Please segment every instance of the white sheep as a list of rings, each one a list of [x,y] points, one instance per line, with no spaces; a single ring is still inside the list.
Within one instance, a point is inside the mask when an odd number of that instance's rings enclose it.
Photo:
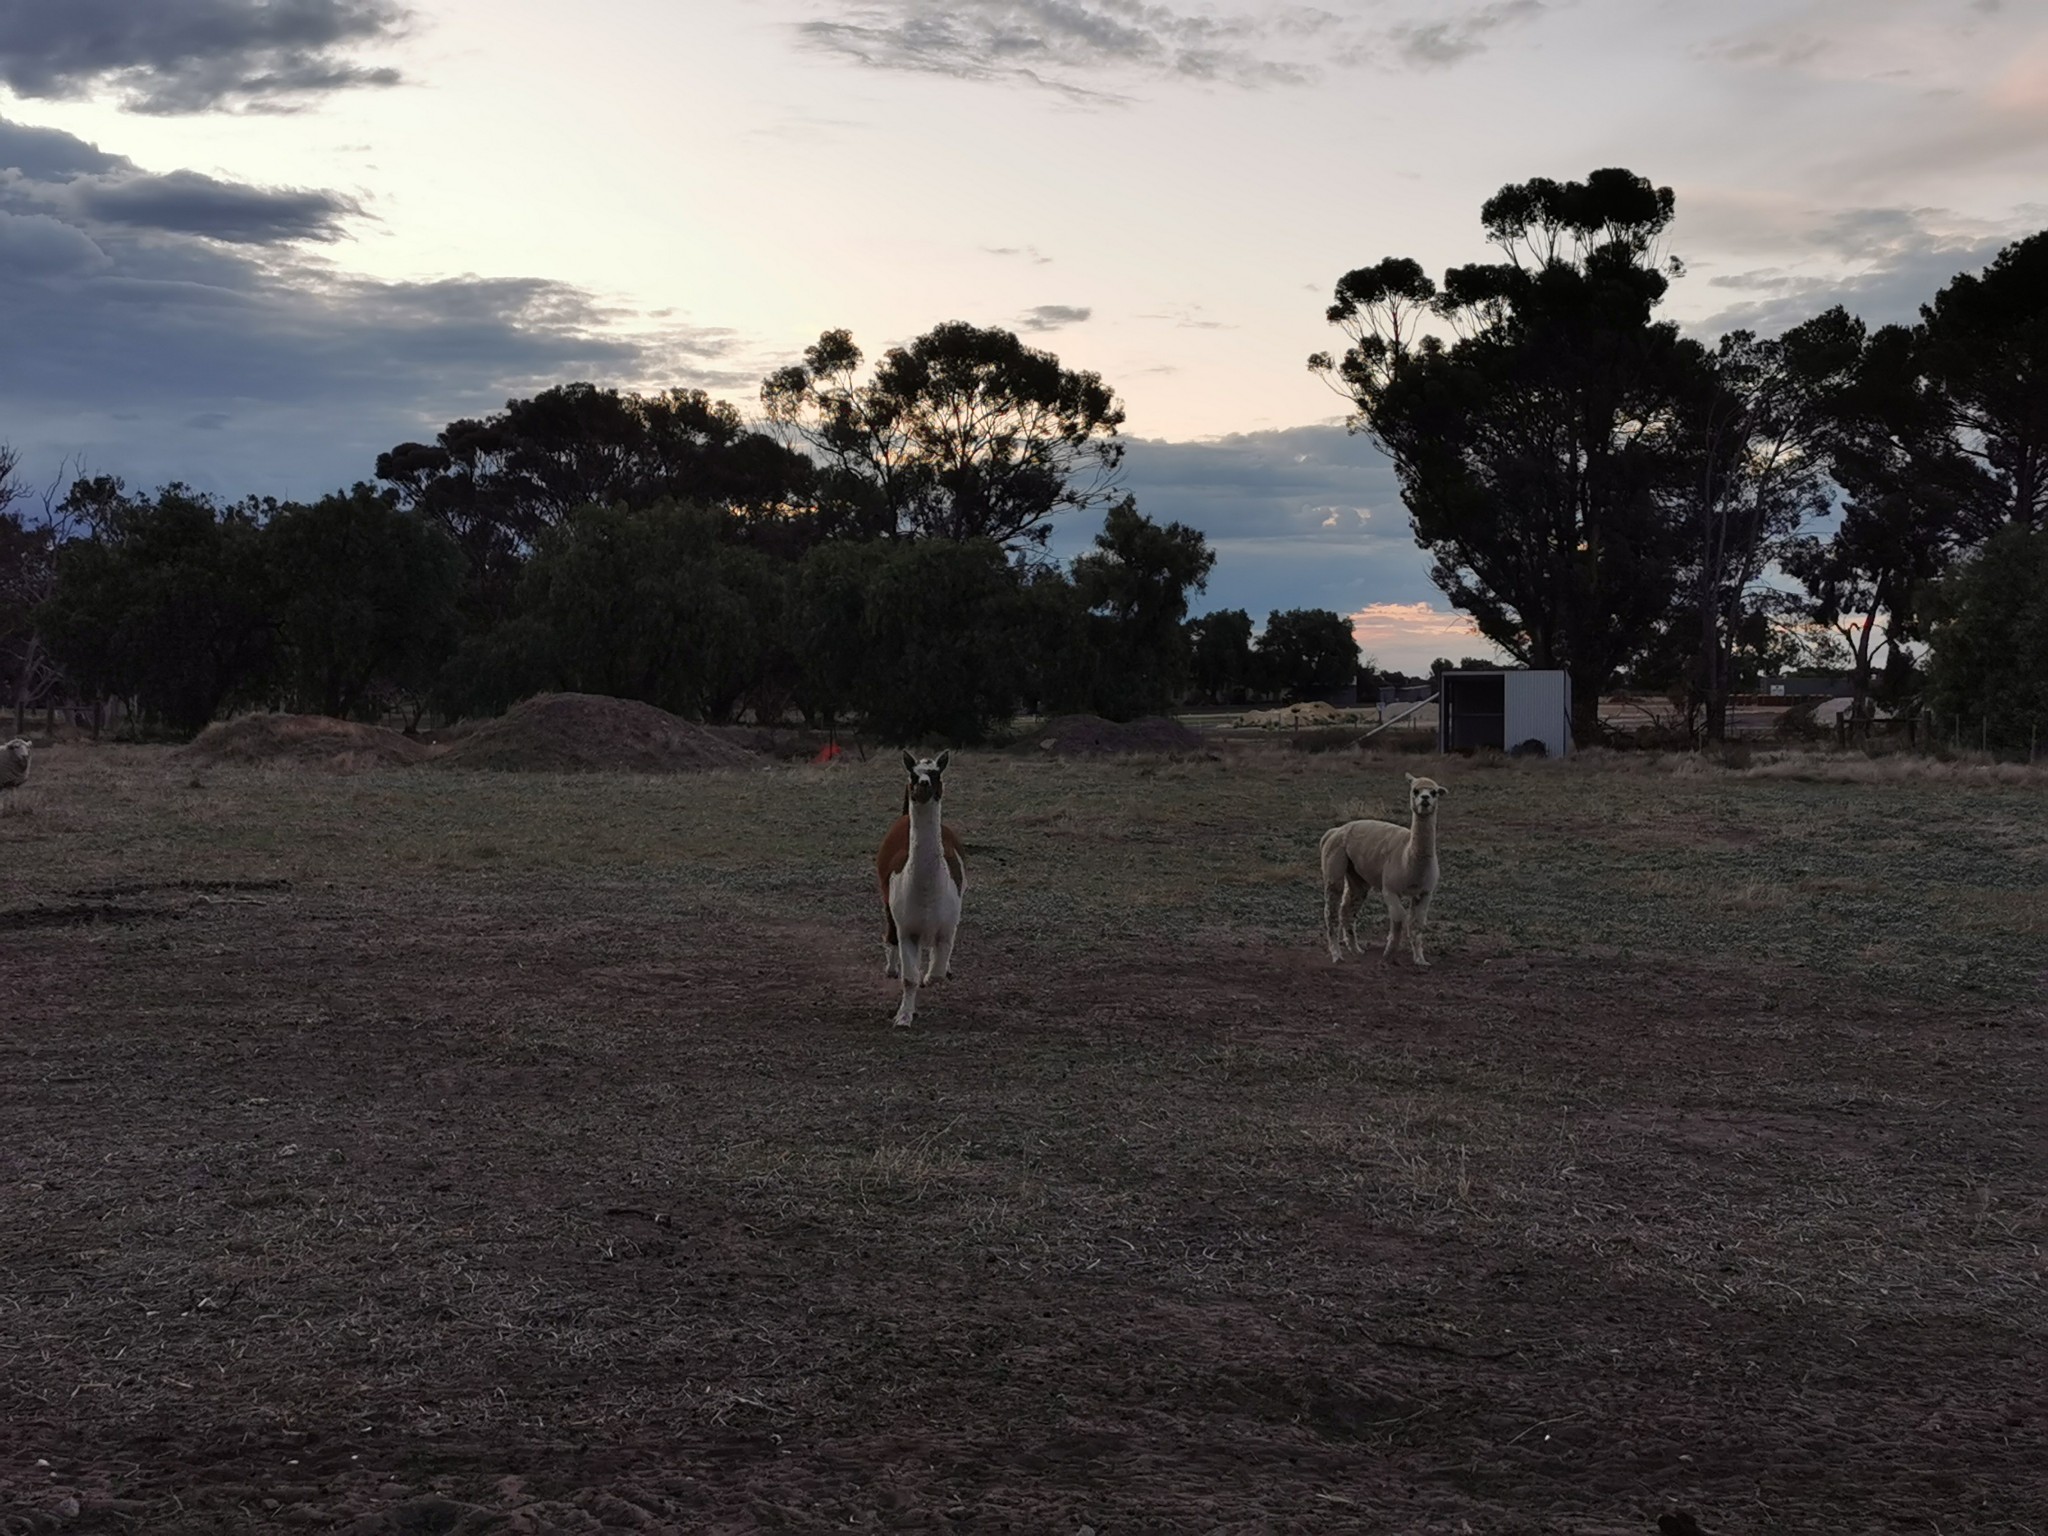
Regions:
[[[1320,865],[1324,889],[1325,934],[1333,963],[1340,961],[1344,946],[1359,952],[1356,929],[1359,901],[1368,891],[1379,891],[1389,915],[1389,932],[1382,959],[1391,962],[1401,933],[1407,931],[1415,965],[1427,968],[1420,935],[1440,873],[1436,849],[1436,803],[1447,791],[1433,780],[1409,774],[1411,825],[1406,828],[1377,819],[1356,819],[1325,832],[1320,844]]]
[[[13,789],[26,781],[29,773],[31,744],[27,739],[16,737],[0,745],[0,789]]]

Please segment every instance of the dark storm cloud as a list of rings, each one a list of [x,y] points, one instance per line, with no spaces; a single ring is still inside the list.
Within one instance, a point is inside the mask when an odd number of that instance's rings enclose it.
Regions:
[[[0,120],[0,212],[53,217],[87,231],[126,230],[191,235],[237,244],[279,244],[340,239],[347,219],[362,215],[360,205],[336,193],[309,189],[269,188],[222,180],[187,170],[155,175],[68,134]]]
[[[727,333],[671,325],[665,333],[622,334],[623,318],[569,285],[533,278],[390,283],[347,273],[304,253],[297,241],[330,238],[347,209],[343,200],[146,172],[68,136],[0,123],[0,145],[17,164],[0,170],[0,324],[8,366],[0,375],[0,421],[27,461],[51,465],[67,455],[144,483],[173,477],[225,492],[309,495],[370,474],[377,451],[550,384],[575,379],[714,386],[731,381],[719,367],[735,343]]]
[[[393,0],[0,0],[0,80],[22,97],[60,99],[114,93],[133,111],[170,115],[219,109],[290,110],[315,97],[343,89],[395,85],[401,77],[393,68],[360,64],[350,57],[356,48],[395,40],[408,16]]]
[[[131,163],[62,131],[23,124],[0,118],[0,172],[11,168],[30,180],[42,182],[65,180],[84,174],[99,174],[133,168]]]
[[[354,201],[326,191],[264,188],[222,181],[195,172],[181,171],[159,176],[140,175],[79,185],[72,189],[72,203],[86,219],[102,223],[191,234],[234,243],[257,244],[308,240],[331,241],[342,237],[344,219],[362,213]]]
[[[1090,307],[1052,304],[1036,306],[1024,313],[1019,320],[1021,330],[1036,332],[1050,331],[1087,321],[1093,315]]]

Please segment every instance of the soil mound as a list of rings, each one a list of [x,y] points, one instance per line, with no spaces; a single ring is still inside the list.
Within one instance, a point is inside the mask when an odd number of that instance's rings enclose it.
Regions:
[[[339,772],[356,772],[374,768],[411,766],[428,758],[428,747],[389,728],[316,715],[264,713],[244,715],[208,726],[196,739],[176,752],[180,759],[205,763],[259,763],[282,762],[319,767]]]
[[[621,771],[667,773],[762,766],[762,758],[724,736],[644,703],[595,695],[565,693],[540,695],[516,705],[502,717],[480,724],[432,756],[433,764],[454,768],[536,772]]]
[[[1137,753],[1183,753],[1204,751],[1203,738],[1192,729],[1168,717],[1149,717],[1121,725],[1093,715],[1071,715],[1054,718],[1021,737],[1016,750],[1031,752],[1042,751],[1062,756]]]

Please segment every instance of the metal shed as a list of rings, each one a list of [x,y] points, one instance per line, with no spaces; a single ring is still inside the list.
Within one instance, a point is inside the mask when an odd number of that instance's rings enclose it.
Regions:
[[[1571,692],[1569,674],[1562,670],[1450,670],[1439,675],[1438,749],[1447,752],[1489,747],[1512,752],[1530,742],[1540,743],[1544,754],[1560,758],[1570,751]]]

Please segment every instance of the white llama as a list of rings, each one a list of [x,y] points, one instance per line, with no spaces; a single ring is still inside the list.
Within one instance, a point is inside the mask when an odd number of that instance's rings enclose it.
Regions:
[[[908,805],[907,854],[901,866],[887,875],[887,910],[897,949],[895,975],[900,968],[903,995],[893,1023],[900,1028],[912,1025],[919,986],[926,981],[951,978],[950,961],[961,915],[965,880],[964,864],[956,847],[948,848],[941,824],[942,775],[950,761],[950,751],[942,751],[935,760],[917,758],[905,750]]]
[[[1411,825],[1406,828],[1376,819],[1354,820],[1325,832],[1320,845],[1320,864],[1323,883],[1325,936],[1333,963],[1340,960],[1343,947],[1359,951],[1356,929],[1359,902],[1370,890],[1380,892],[1389,917],[1389,931],[1382,959],[1392,962],[1401,933],[1407,932],[1415,966],[1428,967],[1422,948],[1422,930],[1439,876],[1436,839],[1436,802],[1448,791],[1431,779],[1410,774]]]
[[[31,742],[18,736],[0,745],[0,789],[12,789],[25,782],[29,774]]]

